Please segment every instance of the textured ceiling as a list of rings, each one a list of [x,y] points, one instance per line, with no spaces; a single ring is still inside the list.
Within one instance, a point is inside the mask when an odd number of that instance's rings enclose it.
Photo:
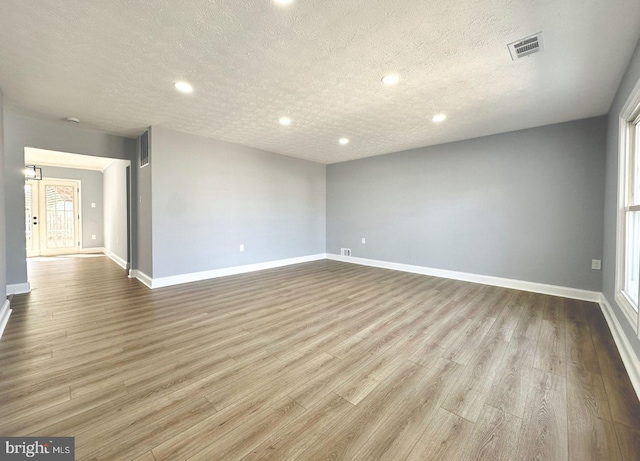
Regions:
[[[268,0],[0,0],[0,82],[9,110],[51,119],[79,116],[85,126],[134,137],[151,124],[325,163],[329,163],[592,116],[606,113],[640,34],[640,2],[636,0],[298,0],[283,6]],[[544,31],[545,52],[512,63],[505,44],[539,31]],[[178,94],[172,86],[176,80],[186,80],[196,88],[191,95]],[[380,83],[381,76],[397,72],[402,80],[390,88]],[[433,124],[430,117],[441,112],[449,115],[445,123]],[[293,118],[289,128],[277,124],[281,115]],[[352,141],[346,146],[338,146],[337,139],[343,135]]]

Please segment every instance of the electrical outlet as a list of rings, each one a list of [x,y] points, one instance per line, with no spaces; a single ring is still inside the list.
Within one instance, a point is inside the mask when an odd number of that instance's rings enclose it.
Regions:
[[[601,260],[597,259],[592,259],[592,263],[591,268],[594,270],[601,270]]]
[[[93,239],[91,240],[96,240],[96,235],[94,234],[92,234],[91,238]]]
[[[91,204],[91,208],[96,208],[96,203],[92,202]]]
[[[239,249],[240,252],[244,252],[245,250],[244,244],[240,244]]]
[[[366,239],[363,237],[361,240],[362,245],[363,244],[366,244]]]
[[[351,249],[345,248],[341,248],[341,256],[351,256]]]

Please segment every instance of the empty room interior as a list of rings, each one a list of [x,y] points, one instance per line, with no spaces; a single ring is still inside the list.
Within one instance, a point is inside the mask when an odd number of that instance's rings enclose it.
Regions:
[[[1,0],[0,5],[0,391],[0,459],[29,459],[31,449],[79,460],[177,461],[188,460],[640,460],[640,3],[636,0],[459,0],[325,0],[115,0],[107,2],[68,0]]]

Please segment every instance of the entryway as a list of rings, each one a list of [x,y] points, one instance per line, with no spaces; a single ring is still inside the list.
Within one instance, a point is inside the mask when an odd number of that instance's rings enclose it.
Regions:
[[[40,256],[49,256],[65,254],[74,254],[79,252],[79,231],[80,221],[79,206],[80,182],[72,180],[48,179],[44,178],[40,180],[25,180],[25,211],[26,247],[27,257]]]

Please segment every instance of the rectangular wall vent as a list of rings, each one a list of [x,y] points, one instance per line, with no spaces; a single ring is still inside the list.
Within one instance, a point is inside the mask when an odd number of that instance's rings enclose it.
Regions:
[[[543,50],[542,32],[538,33],[511,43],[507,45],[513,61],[520,59]]]
[[[351,256],[351,249],[345,248],[341,248],[341,256]]]
[[[149,164],[149,145],[148,138],[149,132],[147,131],[140,137],[140,168],[141,168]]]

